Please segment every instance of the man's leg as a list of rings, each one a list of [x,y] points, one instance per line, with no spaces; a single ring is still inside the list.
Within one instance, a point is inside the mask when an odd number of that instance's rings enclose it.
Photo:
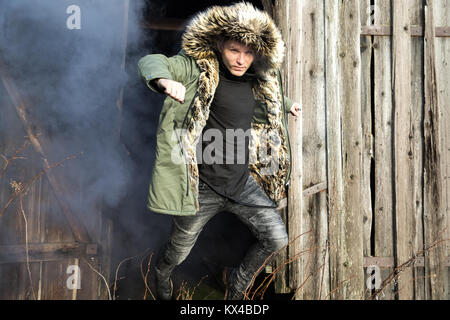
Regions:
[[[253,279],[262,268],[261,268],[271,254],[279,250],[288,244],[288,237],[285,225],[276,208],[262,208],[243,205],[236,203],[230,203],[226,209],[235,214],[243,223],[247,225],[255,237],[257,238],[258,242],[250,248],[240,265],[229,274],[230,285],[228,299],[242,299],[245,291],[251,283]],[[261,203],[267,203],[268,196],[258,187],[258,191],[255,191],[255,187],[256,181],[250,178],[245,188],[254,190],[249,197],[251,203],[257,204],[260,197]]]
[[[170,278],[171,274],[175,267],[182,263],[187,257],[195,244],[198,237],[203,228],[212,217],[222,210],[225,199],[210,189],[207,185],[200,181],[199,186],[199,212],[193,216],[175,216],[173,220],[171,235],[165,248],[158,260],[156,268],[156,277],[157,295],[159,299],[170,299],[172,295],[172,291]]]

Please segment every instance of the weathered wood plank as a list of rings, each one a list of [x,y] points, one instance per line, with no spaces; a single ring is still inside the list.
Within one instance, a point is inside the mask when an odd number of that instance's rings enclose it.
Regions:
[[[425,248],[430,248],[437,242],[445,238],[446,219],[445,212],[443,205],[443,190],[440,148],[441,139],[440,138],[441,115],[436,72],[436,66],[433,1],[427,0],[425,8],[425,49],[424,53],[425,61],[425,95],[424,146],[425,153],[424,162],[424,232]],[[448,284],[447,269],[445,266],[445,244],[440,244],[431,249],[425,251],[425,255],[426,295],[427,299],[447,299],[448,295]]]
[[[424,94],[423,85],[423,37],[415,37],[411,39],[411,59],[412,63],[411,76],[411,98],[412,145],[413,163],[414,170],[413,177],[413,183],[411,187],[413,195],[412,228],[413,233],[411,235],[413,252],[423,252],[423,189],[422,185],[423,177],[423,134],[421,129],[423,120],[423,108]],[[414,300],[425,300],[425,287],[424,268],[419,268],[413,267],[414,291]],[[413,0],[410,15],[410,23],[413,24],[423,25],[423,0]]]
[[[340,95],[340,99],[342,114],[342,163],[344,207],[342,226],[343,244],[345,254],[343,266],[337,266],[348,281],[344,284],[342,292],[344,299],[362,299],[364,290],[363,257],[363,248],[362,237],[363,231],[361,214],[362,210],[361,186],[362,180],[362,146],[361,99],[361,88],[360,25],[360,1],[346,1],[339,4],[339,32],[338,43],[339,61],[340,91],[346,93]]]
[[[110,282],[111,284],[112,262],[113,238],[113,221],[110,219],[105,219],[102,224],[103,225],[102,232],[102,236],[100,241],[101,247],[101,271],[109,285]],[[99,297],[102,298],[107,298],[108,296],[107,288],[104,282],[100,282]]]
[[[327,118],[333,120],[328,122],[328,150],[330,227],[330,266],[332,299],[362,299],[364,291],[363,257],[361,199],[362,131],[360,106],[361,102],[361,86],[360,27],[360,10],[359,1],[344,1],[346,2],[327,3],[327,57],[327,91],[335,85],[337,89],[331,95],[327,92]],[[337,61],[329,55],[337,54]],[[337,74],[335,79],[332,74]]]
[[[411,136],[412,138],[411,126],[411,38],[409,34],[409,12],[410,2],[406,0],[392,2],[393,38],[393,78],[394,100],[394,143],[395,207],[396,265],[399,266],[408,260],[414,255],[412,243],[410,239],[412,232],[413,195],[410,188],[413,182],[413,170]],[[398,299],[412,300],[414,296],[412,270],[407,269],[399,274],[398,281]]]
[[[60,261],[49,261],[44,263],[42,273],[42,300],[72,300],[73,290],[67,287],[67,281],[71,274],[67,272],[69,266],[74,264],[74,258],[67,258],[66,260]],[[83,283],[80,284],[83,286]]]
[[[392,134],[393,123],[392,114],[393,110],[391,85],[392,81],[391,56],[391,38],[385,37],[374,37],[374,44],[374,132],[374,155],[375,159],[374,168],[375,190],[374,201],[374,256],[393,256],[394,247],[393,230],[393,194],[392,183],[393,179]],[[391,6],[390,2],[382,0],[375,1],[375,24],[391,23]],[[378,298],[388,300],[394,299],[394,290],[393,285],[389,285]],[[386,270],[381,270],[381,276],[383,280],[387,278],[393,269]]]
[[[441,123],[441,168],[443,172],[443,181],[444,187],[443,193],[444,199],[443,203],[446,217],[447,233],[446,239],[450,239],[450,124],[450,48],[450,38],[439,38],[435,40],[436,65],[438,92],[438,100],[440,101]],[[434,17],[436,25],[450,25],[450,3],[445,0],[435,0],[434,5]],[[450,257],[450,241],[446,241],[447,248],[446,253]],[[448,298],[450,301],[450,289],[449,292]],[[449,279],[449,287],[450,285],[450,277]]]
[[[28,243],[28,257],[27,256],[27,251],[25,245],[4,245],[0,246],[0,264],[15,262],[26,262],[28,258],[29,263],[30,262],[49,261],[61,260],[66,259],[72,256],[92,256],[97,254],[97,246],[94,244],[83,244],[76,242],[64,242],[60,243]]]
[[[303,183],[298,188],[304,185],[312,185],[320,181],[326,180],[325,98],[324,59],[324,29],[323,16],[324,12],[323,1],[305,1],[303,5],[301,30],[303,46],[298,50],[292,52],[291,58],[292,62],[296,60],[303,59],[301,67],[301,92],[309,93],[301,97],[301,102],[303,106],[303,119],[301,131],[297,130],[296,125],[297,120],[291,119],[291,135],[293,142],[296,146],[297,153],[303,153],[302,168],[298,168],[298,174],[302,173]],[[317,193],[307,198],[304,198],[300,218],[297,224],[300,229],[300,234],[306,234],[300,238],[300,251],[305,253],[300,256],[300,268],[301,276],[297,285],[302,287],[297,292],[297,298],[303,300],[322,299],[328,291],[328,249],[327,245],[328,229],[326,198],[326,193]],[[291,69],[289,81],[294,83],[298,77]],[[291,95],[298,94],[293,84],[291,88]],[[289,208],[289,213],[294,213],[295,207]],[[302,145],[297,142],[303,136]],[[296,18],[292,14],[292,19]],[[296,193],[295,189],[291,190]]]
[[[276,270],[275,285],[275,291],[278,293],[287,293],[291,292],[289,276],[289,270],[297,268],[298,263],[295,261],[288,265],[289,257],[289,251],[292,251],[296,243],[292,243],[276,257],[273,266],[273,270]],[[289,15],[287,15],[289,2],[276,0],[272,5],[272,1],[264,1],[263,4],[267,12],[269,12],[275,21],[282,35],[283,40],[287,45],[290,37],[289,30]],[[287,83],[288,74],[287,70],[289,70],[290,60],[286,56],[284,65],[281,71],[285,91],[287,92],[289,83]],[[288,225],[288,207],[287,209],[288,202],[286,197],[284,204],[280,204],[279,212],[287,227]],[[291,230],[288,229],[289,238],[292,242]]]
[[[372,101],[371,97],[372,93],[371,71],[372,49],[372,40],[370,36],[361,37],[361,105],[362,127],[363,146],[362,161],[362,179],[361,184],[362,188],[361,193],[362,200],[363,230],[363,252],[364,256],[371,256],[371,246],[372,216],[372,206],[371,183],[371,169],[373,153],[372,117]],[[361,0],[360,4],[361,24],[364,25],[373,23],[373,17],[370,0]]]
[[[345,276],[338,268],[342,268],[344,253],[343,255],[342,236],[342,218],[344,214],[343,191],[342,158],[341,106],[339,102],[341,80],[338,73],[339,67],[337,42],[339,31],[339,7],[337,1],[326,1],[325,6],[326,18],[325,22],[326,34],[326,89],[327,119],[334,119],[327,123],[328,183],[329,232],[330,252],[330,292],[334,290],[338,290],[342,282],[346,281]],[[339,290],[336,293],[331,295],[331,299],[343,297]]]
[[[302,116],[298,119],[289,118],[289,132],[292,156],[291,171],[291,177],[288,198],[287,221],[289,237],[290,242],[288,248],[288,253],[289,259],[295,258],[289,265],[289,286],[292,290],[296,290],[301,283],[301,264],[299,255],[301,250],[302,216],[302,206],[303,202],[302,193],[303,180],[302,169]],[[288,44],[286,52],[285,64],[282,69],[285,87],[285,94],[295,101],[302,102],[302,73],[301,46],[304,33],[302,29],[302,3],[298,1],[287,2],[283,1],[276,1],[274,7],[274,12],[276,16],[276,21],[279,23],[284,40]]]

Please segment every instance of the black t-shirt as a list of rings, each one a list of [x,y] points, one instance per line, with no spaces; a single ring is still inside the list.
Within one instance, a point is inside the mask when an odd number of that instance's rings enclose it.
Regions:
[[[249,175],[249,153],[248,148],[250,137],[251,122],[256,104],[252,90],[252,83],[255,78],[251,68],[241,77],[233,76],[219,58],[220,70],[219,75],[220,79],[210,109],[210,114],[202,133],[202,137],[197,148],[197,158],[199,170],[199,178],[215,191],[224,196],[240,203],[239,199]]]

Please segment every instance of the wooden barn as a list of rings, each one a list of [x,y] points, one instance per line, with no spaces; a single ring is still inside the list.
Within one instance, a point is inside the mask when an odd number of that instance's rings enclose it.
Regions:
[[[265,268],[250,291],[249,299],[339,300],[343,299],[418,300],[449,300],[450,229],[450,4],[445,0],[323,0],[251,0],[254,6],[269,12],[280,29],[287,49],[282,71],[285,94],[303,105],[300,119],[288,118],[293,167],[288,195],[278,209],[288,228],[290,243]],[[210,6],[233,4],[235,0],[187,1],[140,0],[58,1],[45,0],[36,5],[30,0],[0,5],[0,166],[0,300],[37,300],[152,299],[154,258],[170,233],[171,217],[149,212],[145,205],[155,152],[156,128],[163,97],[148,90],[137,77],[137,60],[148,53],[161,53],[170,56],[179,52],[184,26],[195,13]],[[236,264],[254,240],[246,228],[229,215],[215,217],[201,235],[190,257],[181,265],[175,275],[176,299],[223,299],[223,294],[214,282],[214,272],[203,263],[211,260],[225,264]]]

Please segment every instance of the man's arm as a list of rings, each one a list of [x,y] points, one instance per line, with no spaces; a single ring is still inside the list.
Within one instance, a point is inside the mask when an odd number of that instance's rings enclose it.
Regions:
[[[299,103],[295,102],[291,99],[285,96],[284,98],[285,104],[285,111],[286,113],[290,113],[294,116],[296,117],[299,116],[299,111],[301,111],[301,106]]]
[[[138,62],[138,74],[141,79],[147,86],[151,90],[158,93],[165,93],[171,96],[170,94],[175,83],[179,83],[181,86],[190,81],[193,73],[191,61],[185,56],[179,54],[169,58],[161,54],[153,54],[142,57]],[[162,79],[173,80],[171,81],[165,81]],[[179,85],[175,85],[176,87],[180,87]]]
[[[151,85],[157,87],[160,91],[161,92],[169,96],[175,100],[181,103],[184,103],[186,89],[182,83],[168,79],[164,78],[158,78],[154,80],[149,81]]]

